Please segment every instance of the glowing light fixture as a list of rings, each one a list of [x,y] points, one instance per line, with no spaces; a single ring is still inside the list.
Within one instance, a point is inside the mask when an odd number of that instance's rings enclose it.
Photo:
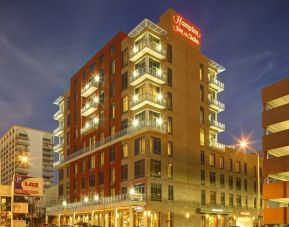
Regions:
[[[88,201],[88,197],[85,197],[84,200],[85,203],[89,202]]]
[[[160,51],[161,51],[162,47],[161,44],[158,44],[157,46],[157,50]]]
[[[97,96],[96,95],[93,99],[94,103],[99,103],[99,97]]]
[[[94,201],[99,201],[99,196],[98,195],[94,195]]]
[[[65,207],[67,206],[67,201],[65,199],[62,203],[62,206]]]
[[[100,118],[97,117],[93,118],[93,123],[95,123],[95,124],[99,123],[99,119]]]
[[[25,164],[28,162],[28,157],[26,156],[20,156],[20,161]]]
[[[158,93],[157,96],[157,100],[160,101],[163,99],[163,95],[160,93]]]
[[[139,100],[139,96],[136,94],[134,94],[133,97],[133,102],[137,102]]]
[[[186,213],[186,215],[185,215],[187,219],[190,218],[190,213]]]
[[[162,72],[162,70],[160,69],[157,70],[157,75],[160,76],[161,76]]]
[[[138,119],[134,119],[133,122],[133,126],[136,127],[139,125],[139,120]]]
[[[135,193],[135,189],[133,187],[129,190],[129,194],[134,195]]]
[[[99,82],[100,78],[99,79],[99,75],[96,75],[94,78],[95,81],[98,82]]]
[[[138,50],[138,47],[136,46],[133,47],[133,51],[135,54]]]
[[[138,76],[138,71],[136,69],[133,73],[134,78]]]
[[[158,126],[161,126],[163,123],[163,119],[160,117],[156,119],[156,122]]]

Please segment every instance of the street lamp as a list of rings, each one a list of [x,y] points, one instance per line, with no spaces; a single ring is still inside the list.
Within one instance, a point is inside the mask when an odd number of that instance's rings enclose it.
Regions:
[[[239,142],[239,147],[244,150],[248,149],[248,148],[255,153],[256,153],[257,157],[257,182],[258,186],[257,197],[257,201],[258,219],[258,227],[261,227],[261,222],[260,217],[261,213],[260,200],[260,161],[259,154],[256,150],[256,149],[248,145],[250,144],[247,140],[243,139]]]

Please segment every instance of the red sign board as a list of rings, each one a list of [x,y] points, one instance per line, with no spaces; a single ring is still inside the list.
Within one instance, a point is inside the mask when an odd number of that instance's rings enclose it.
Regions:
[[[14,178],[14,194],[20,195],[35,196],[42,196],[43,194],[43,180],[42,178],[38,178],[27,176],[15,175]]]
[[[201,33],[200,29],[195,26],[192,24],[187,20],[181,16],[179,15],[174,15],[173,18],[173,23],[172,27],[175,32],[186,38],[195,44],[200,45]]]

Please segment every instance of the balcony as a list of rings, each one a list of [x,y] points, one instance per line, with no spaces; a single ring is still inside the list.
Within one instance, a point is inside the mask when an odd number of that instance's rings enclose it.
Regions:
[[[209,77],[208,82],[209,80],[209,86],[218,92],[220,92],[224,90],[224,84],[218,80],[214,77]]]
[[[65,209],[66,212],[79,212],[88,210],[92,210],[105,207],[108,208],[114,207],[117,205],[118,207],[123,206],[144,206],[146,203],[146,195],[144,194],[137,194],[139,193],[132,194],[126,193],[128,194],[124,194],[108,197],[101,197],[91,198],[90,200],[70,203],[66,203],[65,207],[64,208],[63,203],[50,207],[46,207],[46,212],[49,214],[56,214],[63,211]]]
[[[139,84],[145,80],[148,79],[156,83],[161,85],[166,83],[166,77],[164,73],[161,69],[153,68],[154,67],[145,66],[133,72],[131,76],[130,77],[130,85],[133,86]]]
[[[282,131],[266,135],[263,136],[263,149],[267,151],[272,155],[276,156],[280,156],[289,155],[289,139],[288,141],[289,135],[289,129]]]
[[[289,155],[285,156],[279,157],[275,157],[270,159],[264,159],[263,164],[263,169],[264,175],[275,174],[289,172],[289,164],[288,166],[289,160]]]
[[[130,102],[130,109],[134,111],[146,105],[150,105],[160,109],[164,109],[166,107],[166,103],[164,98],[163,98],[161,94],[159,94],[155,95],[149,92],[145,92],[144,94],[140,95],[134,95],[131,101]]]
[[[221,102],[216,99],[210,98],[209,101],[209,107],[219,112],[224,111],[225,109],[225,105]]]
[[[15,169],[15,173],[21,174],[25,174],[25,175],[29,173],[29,168],[25,167],[16,167]]]
[[[225,145],[220,143],[216,141],[210,141],[209,143],[209,147],[214,148],[212,149],[217,149],[223,151],[225,151]]]
[[[59,143],[53,147],[53,151],[57,153],[58,153],[63,150],[64,146],[64,144],[63,143]]]
[[[266,225],[270,225],[270,224],[274,225],[281,224],[289,224],[289,211],[288,207],[278,207],[276,208],[265,208],[263,212],[264,212],[264,224]]]
[[[58,137],[62,135],[63,135],[64,131],[64,129],[63,125],[60,125],[59,127],[55,129],[53,133],[55,134],[53,135]]]
[[[85,117],[89,116],[90,115],[97,110],[97,103],[95,101],[91,101],[87,103],[86,104],[81,110],[81,115]]]
[[[98,126],[98,121],[94,120],[96,121],[91,121],[86,123],[84,127],[81,128],[81,134],[84,135],[89,133],[96,129]]]
[[[162,60],[165,59],[166,55],[166,52],[164,48],[163,48],[161,44],[151,41],[149,39],[145,39],[137,45],[133,47],[132,51],[130,53],[130,61],[134,62],[146,54],[149,54],[153,56],[158,59]]]
[[[225,129],[225,124],[219,122],[215,120],[210,120],[209,122],[210,128],[215,130],[219,132],[223,132]]]
[[[87,97],[97,90],[97,87],[98,83],[96,79],[96,77],[94,78],[90,81],[84,85],[84,86],[81,90],[81,96],[83,97]]]
[[[64,116],[64,111],[61,109],[59,109],[54,115],[54,120],[58,120],[57,121],[63,118]]]

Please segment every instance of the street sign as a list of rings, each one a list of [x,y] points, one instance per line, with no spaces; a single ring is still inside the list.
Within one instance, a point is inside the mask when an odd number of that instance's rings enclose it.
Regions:
[[[32,177],[28,176],[16,175],[14,177],[14,194],[16,195],[35,196],[33,197],[39,196],[43,196],[43,179],[41,178]]]

